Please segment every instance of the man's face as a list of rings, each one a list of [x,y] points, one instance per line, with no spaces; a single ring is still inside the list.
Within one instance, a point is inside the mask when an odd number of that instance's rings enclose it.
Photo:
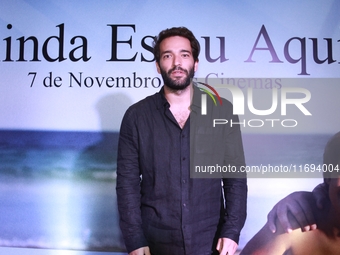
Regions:
[[[197,70],[198,62],[194,62],[190,42],[187,38],[182,37],[178,36],[175,36],[164,39],[161,43],[160,46],[160,60],[158,64],[156,61],[157,70],[162,76],[165,86],[166,86],[174,90],[182,90],[186,88],[190,84],[196,70]]]

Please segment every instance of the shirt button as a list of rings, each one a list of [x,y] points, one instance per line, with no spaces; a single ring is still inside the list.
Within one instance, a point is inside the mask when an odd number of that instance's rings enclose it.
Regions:
[[[186,203],[183,203],[183,206],[186,207]]]
[[[185,185],[186,181],[184,178],[182,181]]]

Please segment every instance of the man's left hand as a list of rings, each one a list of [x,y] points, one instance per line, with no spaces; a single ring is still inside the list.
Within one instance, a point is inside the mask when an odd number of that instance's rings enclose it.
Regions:
[[[218,251],[220,255],[234,255],[237,249],[238,245],[236,242],[228,238],[219,238],[216,248]]]

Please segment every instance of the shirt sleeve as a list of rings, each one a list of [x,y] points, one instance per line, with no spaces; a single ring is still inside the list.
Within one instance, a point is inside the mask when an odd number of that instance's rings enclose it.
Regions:
[[[223,178],[223,185],[225,207],[223,214],[223,223],[221,227],[221,233],[220,237],[226,237],[231,239],[238,243],[241,230],[243,227],[246,219],[247,201],[247,184],[246,173],[241,171],[241,167],[246,165],[245,164],[244,154],[240,128],[240,125],[233,125],[227,135],[226,163],[236,167],[238,173],[231,178]],[[237,115],[232,115],[233,123],[238,123],[239,119]]]
[[[246,212],[247,190],[247,182],[245,178],[232,178],[228,179],[223,179],[223,186],[225,197],[225,208],[223,218],[224,222],[221,229],[221,233],[220,237],[226,237],[231,239],[238,243],[241,230],[243,228],[246,218]]]
[[[127,251],[130,252],[141,247],[148,246],[148,244],[143,232],[141,212],[141,196],[139,158],[138,131],[136,123],[137,117],[133,110],[130,108],[126,113],[123,119],[121,126],[118,146],[117,169],[117,178],[116,187],[118,207],[120,218],[120,225]]]

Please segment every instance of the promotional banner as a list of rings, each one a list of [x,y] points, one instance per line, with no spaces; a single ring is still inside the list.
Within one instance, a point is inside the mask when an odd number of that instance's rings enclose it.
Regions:
[[[239,116],[238,122],[224,116],[211,119],[211,127],[240,125],[248,176],[248,203],[246,223],[241,233],[238,252],[242,250],[248,242],[266,223],[268,213],[278,201],[294,191],[312,191],[314,187],[323,182],[323,154],[327,141],[340,130],[340,118],[338,118],[340,86],[340,2],[335,0],[319,1],[166,1],[57,1],[3,0],[0,12],[0,187],[1,191],[0,246],[58,249],[123,252],[125,248],[119,228],[116,195],[117,150],[120,125],[127,108],[142,99],[159,91],[163,85],[162,76],[157,72],[153,51],[153,39],[159,32],[167,28],[183,26],[191,30],[201,45],[198,66],[193,82],[206,94],[201,99],[202,117],[209,112],[206,100],[224,98],[233,103],[233,113]],[[202,178],[228,168],[215,164],[194,166]]]

